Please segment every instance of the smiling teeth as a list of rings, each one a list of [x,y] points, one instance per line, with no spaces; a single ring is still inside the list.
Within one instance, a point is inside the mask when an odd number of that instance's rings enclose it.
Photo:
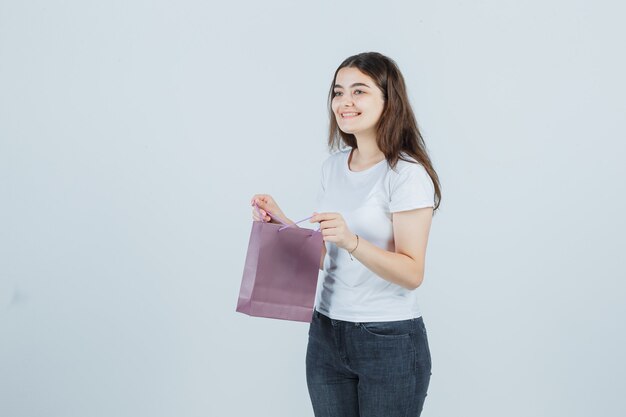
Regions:
[[[342,115],[343,117],[350,116],[355,116],[359,114],[360,113],[343,113]]]

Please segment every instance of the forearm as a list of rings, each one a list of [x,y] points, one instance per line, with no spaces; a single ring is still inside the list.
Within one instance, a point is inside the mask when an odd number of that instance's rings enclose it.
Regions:
[[[357,249],[352,252],[353,259],[360,262],[370,270],[382,278],[393,283],[408,289],[413,290],[422,284],[424,268],[423,262],[419,262],[406,255],[394,252],[387,251],[375,245],[359,236]]]

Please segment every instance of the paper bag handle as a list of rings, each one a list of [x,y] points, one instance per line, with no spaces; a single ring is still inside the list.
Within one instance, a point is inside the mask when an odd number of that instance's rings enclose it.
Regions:
[[[288,224],[285,222],[279,217],[273,214],[267,210],[265,210],[272,218],[276,218],[283,226],[278,230],[280,231],[286,228],[294,226],[300,223],[313,217],[314,216],[310,216],[306,218],[294,223],[295,224]],[[257,213],[262,220],[263,216],[261,215],[257,204],[255,200],[254,206]],[[318,232],[319,230],[319,226],[317,230]]]

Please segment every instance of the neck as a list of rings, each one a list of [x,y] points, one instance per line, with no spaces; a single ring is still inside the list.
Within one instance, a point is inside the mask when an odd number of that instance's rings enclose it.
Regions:
[[[355,149],[354,154],[357,158],[359,160],[363,162],[378,161],[385,158],[383,152],[379,148],[376,142],[376,138],[375,133],[361,133],[355,136],[357,144],[357,149]]]

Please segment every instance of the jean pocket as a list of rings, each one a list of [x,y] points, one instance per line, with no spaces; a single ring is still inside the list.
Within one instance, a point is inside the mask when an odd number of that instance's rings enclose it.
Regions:
[[[311,334],[318,325],[319,327],[319,321],[320,321],[318,312],[314,310],[312,314],[311,323],[310,321],[309,326],[308,335],[310,336]]]
[[[412,320],[403,320],[401,321],[379,322],[368,322],[360,323],[360,327],[366,332],[374,336],[386,338],[409,338],[412,327]]]
[[[417,318],[416,323],[417,330],[412,336],[414,345],[416,352],[416,364],[422,367],[430,373],[431,363],[431,357],[427,331],[422,318]]]

